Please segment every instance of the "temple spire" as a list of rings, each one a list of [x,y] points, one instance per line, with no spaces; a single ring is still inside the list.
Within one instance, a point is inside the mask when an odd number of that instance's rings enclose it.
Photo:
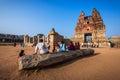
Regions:
[[[80,16],[84,16],[85,15],[84,11],[82,11]]]
[[[52,28],[52,31],[55,32],[55,30],[56,29]]]
[[[95,18],[101,18],[99,13],[95,7],[92,12],[92,16]]]

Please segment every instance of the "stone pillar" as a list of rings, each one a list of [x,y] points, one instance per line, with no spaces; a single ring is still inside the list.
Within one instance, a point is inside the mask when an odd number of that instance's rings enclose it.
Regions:
[[[29,36],[28,35],[24,35],[24,44],[27,45],[29,44]]]
[[[30,43],[30,36],[29,38],[29,45]]]
[[[40,40],[40,36],[38,34],[37,38],[37,42],[38,44]]]
[[[35,40],[34,37],[33,35],[33,37],[33,45]]]
[[[42,36],[43,41],[45,42],[45,36]]]
[[[47,40],[46,40],[48,44],[50,42],[49,37],[49,35],[47,35]]]
[[[54,38],[54,34],[51,34],[49,35],[50,39],[50,51],[53,51],[54,47],[55,42],[54,44],[55,41]]]
[[[38,42],[38,39],[37,38],[38,36],[33,36],[33,43],[35,46]]]
[[[33,45],[35,42],[35,36],[33,36]]]
[[[81,42],[84,42],[85,40],[85,33],[81,33],[80,37],[82,38]]]
[[[24,35],[24,44],[26,44],[26,35]]]

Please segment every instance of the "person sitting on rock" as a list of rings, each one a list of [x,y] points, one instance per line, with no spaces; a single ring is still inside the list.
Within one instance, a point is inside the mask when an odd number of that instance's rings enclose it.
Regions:
[[[59,51],[61,52],[66,51],[66,46],[64,42],[62,40],[59,47]]]
[[[80,50],[80,43],[78,42],[79,43],[75,43],[77,44],[76,49],[76,50]]]
[[[25,55],[24,50],[20,50],[22,51],[19,53],[18,59],[19,58]]]
[[[40,42],[36,45],[35,50],[36,55],[37,54],[42,54],[50,52],[48,50],[48,49],[43,41],[43,39],[40,39]]]
[[[73,42],[70,42],[70,44],[68,48],[70,50],[75,50],[75,46],[74,46]]]

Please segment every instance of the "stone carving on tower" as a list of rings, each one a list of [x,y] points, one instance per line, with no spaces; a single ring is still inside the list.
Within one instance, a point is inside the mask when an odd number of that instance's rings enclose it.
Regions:
[[[74,32],[75,36],[74,34],[74,38],[79,40],[79,42],[83,42],[87,41],[86,37],[87,35],[92,37],[91,38],[89,41],[92,41],[105,40],[106,36],[105,33],[106,35],[105,26],[99,12],[94,8],[92,12],[92,15],[90,16],[85,16],[85,13],[82,11],[80,15],[75,29]]]

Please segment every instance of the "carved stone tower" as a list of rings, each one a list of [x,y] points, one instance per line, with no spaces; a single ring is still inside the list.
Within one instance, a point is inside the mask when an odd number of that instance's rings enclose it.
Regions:
[[[52,29],[48,34],[48,41],[50,45],[50,51],[53,51],[54,47],[55,46],[57,42],[61,42],[63,40],[63,36],[57,33],[53,27]]]
[[[85,16],[85,13],[82,11],[79,17],[76,27],[74,31],[74,38],[80,42],[93,41],[94,42],[98,41],[102,41],[106,39],[106,33],[105,26],[101,17],[98,11],[94,8],[92,12],[92,15],[90,16]]]

